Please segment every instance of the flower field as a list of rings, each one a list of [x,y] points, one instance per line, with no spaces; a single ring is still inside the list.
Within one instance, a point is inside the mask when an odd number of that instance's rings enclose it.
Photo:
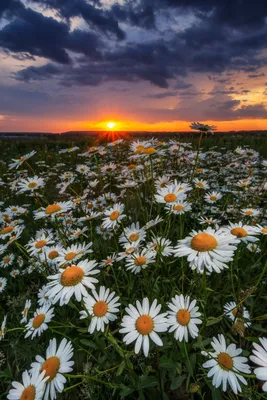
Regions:
[[[1,164],[0,201],[0,398],[13,400],[94,399],[215,399],[265,399],[267,394],[267,162],[261,145],[256,149],[241,140],[234,146],[217,146],[216,135],[211,139],[204,136],[201,126],[194,126],[201,131],[194,143],[173,138],[126,140],[121,139],[105,144],[89,145],[77,142],[72,147],[56,144],[51,152],[33,148],[23,152],[18,145],[3,154]]]

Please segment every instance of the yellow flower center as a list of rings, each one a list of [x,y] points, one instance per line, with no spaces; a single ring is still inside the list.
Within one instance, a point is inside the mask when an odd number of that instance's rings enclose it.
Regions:
[[[216,248],[218,244],[216,238],[211,235],[207,233],[200,233],[198,234],[192,238],[191,243],[191,248],[192,248],[197,251],[203,252],[208,251],[210,251]]]
[[[0,283],[0,287],[2,287],[3,283],[1,281]]]
[[[154,322],[152,318],[148,315],[143,315],[139,317],[136,322],[136,328],[139,333],[143,335],[147,335],[152,332],[152,331],[154,327]]]
[[[187,326],[189,323],[191,318],[190,313],[187,309],[180,309],[177,313],[176,317],[179,324],[183,326]]]
[[[199,168],[198,169],[197,167],[196,172],[200,173],[198,172],[203,172],[203,169]]]
[[[40,240],[36,242],[35,246],[37,249],[41,249],[42,248],[46,245],[47,241],[45,240]]]
[[[36,182],[32,182],[28,184],[28,188],[34,188],[38,185],[37,184]]]
[[[28,309],[27,307],[26,307],[23,312],[23,316],[25,317],[27,315]]]
[[[53,250],[49,252],[48,257],[48,258],[53,260],[54,259],[57,257],[58,257],[59,253],[55,250]]]
[[[152,147],[148,147],[150,148],[145,148],[143,151],[144,154],[150,154],[148,155],[155,153],[156,151],[156,149]]]
[[[62,210],[62,207],[58,204],[52,204],[54,205],[50,205],[46,207],[45,213],[49,215],[53,214],[54,213],[58,212]]]
[[[5,227],[3,230],[2,228],[1,234],[6,234],[11,232],[15,229],[14,228],[13,226],[9,226]]]
[[[107,313],[108,309],[108,304],[104,301],[97,301],[93,307],[93,311],[95,316],[98,317],[102,317]]]
[[[66,261],[70,261],[74,259],[77,255],[78,254],[74,252],[70,252],[65,255],[65,259]]]
[[[105,260],[105,264],[108,264],[112,262],[112,258],[107,258],[109,259]]]
[[[93,205],[92,203],[88,203],[87,206],[88,209],[90,209],[94,206]]]
[[[261,232],[266,233],[267,233],[267,228],[263,228],[261,231]]]
[[[172,210],[179,211],[183,210],[183,206],[181,205],[176,205],[172,208],[174,209]]]
[[[138,233],[134,233],[129,236],[129,240],[133,242],[139,239],[139,234]]]
[[[35,387],[33,385],[29,385],[31,386],[26,387],[23,391],[19,399],[22,400],[34,400],[35,398],[36,390],[35,392]]]
[[[45,319],[45,314],[40,314],[36,316],[33,320],[32,325],[34,329],[36,329],[40,327],[44,321]]]
[[[200,182],[198,182],[197,185],[199,188],[204,188],[204,184]]]
[[[253,212],[249,210],[248,210],[244,212],[246,213],[244,214],[249,215],[253,215]]]
[[[227,370],[231,370],[233,366],[233,361],[230,355],[226,353],[224,353],[223,352],[219,354],[217,359],[218,363],[222,369]]]
[[[74,286],[81,282],[84,276],[84,272],[83,269],[77,266],[74,265],[64,270],[61,276],[61,284],[64,286]]]
[[[54,356],[53,356],[49,358],[48,358],[42,366],[41,368],[41,372],[45,370],[45,377],[49,376],[49,379],[46,381],[48,382],[52,381],[56,376],[60,367],[60,361],[58,357]]]
[[[170,202],[174,202],[177,198],[177,196],[175,194],[171,193],[164,196],[164,198],[165,202],[170,203]]]
[[[141,256],[138,257],[137,256],[134,262],[135,265],[137,266],[141,266],[145,264],[147,260],[146,259],[145,257]]]
[[[5,257],[3,260],[4,264],[6,264],[10,262],[11,258],[9,257]]]
[[[218,198],[215,196],[210,196],[210,200],[214,201],[215,200]]]
[[[110,215],[110,220],[113,221],[117,220],[117,218],[118,218],[120,214],[119,211],[113,211]]]
[[[136,164],[131,164],[127,166],[129,167],[128,168],[129,170],[134,169],[136,168]]]
[[[248,233],[247,232],[245,229],[240,227],[241,228],[233,228],[231,231],[231,232],[233,235],[239,237],[237,238],[246,237]]]

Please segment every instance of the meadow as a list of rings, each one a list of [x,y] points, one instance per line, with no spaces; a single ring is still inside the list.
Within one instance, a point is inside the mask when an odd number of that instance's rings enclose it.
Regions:
[[[251,136],[242,137],[210,136],[200,132],[191,137],[149,137],[109,142],[85,138],[75,141],[70,139],[48,140],[2,140],[0,194],[0,399],[27,400],[56,399],[165,399],[264,399],[267,395],[267,213],[267,137]]]

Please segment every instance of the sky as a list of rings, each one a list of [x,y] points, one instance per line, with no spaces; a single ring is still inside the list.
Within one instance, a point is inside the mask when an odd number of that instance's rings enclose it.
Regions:
[[[267,129],[267,0],[52,0],[0,0],[0,132],[20,131],[33,132],[61,132],[75,130],[104,130],[108,121],[115,121],[117,130],[142,131],[187,131],[191,122],[196,121],[216,125],[220,131]]]

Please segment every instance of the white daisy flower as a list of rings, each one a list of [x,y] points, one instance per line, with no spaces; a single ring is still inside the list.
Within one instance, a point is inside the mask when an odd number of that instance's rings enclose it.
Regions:
[[[10,253],[11,254],[6,254],[2,259],[0,263],[0,266],[4,268],[5,268],[13,264],[15,257],[14,255]]]
[[[49,307],[52,303],[52,300],[47,296],[47,292],[49,289],[50,288],[46,285],[43,285],[41,289],[40,288],[37,295],[38,297],[38,302],[39,306],[49,305]]]
[[[81,311],[80,314],[81,315],[80,319],[88,318],[88,312],[92,317],[90,324],[88,328],[88,332],[92,334],[95,330],[104,332],[105,324],[109,324],[109,321],[113,321],[118,318],[115,314],[119,312],[119,308],[120,304],[118,301],[120,297],[115,297],[115,292],[110,293],[110,289],[100,286],[99,294],[94,290],[92,290],[92,295],[93,296],[89,295],[83,299],[85,307],[87,311]]]
[[[229,268],[226,264],[227,262],[232,261],[234,253],[236,249],[235,245],[238,241],[235,236],[220,229],[216,231],[209,226],[205,231],[194,231],[186,238],[178,241],[178,245],[174,250],[175,256],[180,257],[186,256],[189,263],[190,268],[200,273],[203,273],[205,267],[210,274],[213,271],[219,273],[225,268]]]
[[[130,270],[132,272],[136,274],[140,272],[143,269],[147,268],[150,263],[154,263],[155,261],[156,253],[154,249],[148,249],[146,248],[140,251],[137,250],[135,253],[129,254],[126,260],[126,270]]]
[[[130,227],[126,227],[124,230],[123,234],[120,236],[119,241],[121,243],[132,243],[133,245],[137,245],[141,242],[145,240],[146,234],[145,230],[142,227],[141,229],[138,221],[136,224],[134,222]]]
[[[120,203],[116,203],[112,208],[106,210],[104,214],[105,215],[102,225],[104,228],[109,229],[113,228],[120,223],[121,220],[127,216],[124,214],[123,213],[124,209],[124,205]]]
[[[13,159],[11,160],[15,162],[9,164],[9,169],[17,168],[19,167],[26,161],[31,157],[36,154],[36,150],[35,152],[34,150],[29,153],[23,156],[22,156],[18,159]]]
[[[160,332],[166,332],[168,328],[167,317],[166,319],[167,313],[159,314],[161,307],[160,303],[157,306],[157,300],[155,299],[150,307],[148,298],[144,298],[141,304],[137,299],[135,308],[131,303],[125,310],[128,315],[123,316],[120,333],[125,334],[123,340],[127,345],[135,341],[135,353],[138,354],[142,346],[144,355],[147,357],[149,352],[149,338],[157,345],[162,347],[163,343],[157,333]]]
[[[29,299],[27,300],[26,301],[24,308],[22,312],[22,317],[23,317],[20,322],[21,323],[26,323],[27,321],[28,312],[31,306],[31,300]]]
[[[199,189],[209,189],[209,185],[208,182],[202,179],[195,178],[193,181],[194,182],[196,187]]]
[[[30,336],[31,336],[32,340],[36,335],[39,336],[46,330],[48,329],[48,325],[47,324],[51,321],[54,316],[54,308],[49,309],[50,305],[45,305],[35,311],[34,313],[34,317],[30,319],[28,323],[25,327],[27,331],[25,337],[26,338]]]
[[[265,225],[266,226],[262,226],[258,224],[256,226],[257,231],[261,234],[263,235],[267,235],[267,226]]]
[[[169,309],[170,309],[168,318],[168,322],[170,327],[169,332],[175,331],[174,334],[175,339],[181,342],[183,339],[188,343],[188,333],[194,340],[198,335],[198,329],[197,325],[202,323],[201,319],[197,318],[202,314],[198,312],[199,308],[196,304],[196,300],[191,301],[189,296],[184,297],[182,294],[180,296],[176,295],[171,301],[168,305]]]
[[[4,338],[5,334],[6,328],[7,315],[5,315],[3,321],[1,325],[0,332],[0,341]]]
[[[1,294],[4,290],[7,284],[7,280],[6,278],[2,278],[1,276],[0,281],[0,292]]]
[[[169,184],[164,187],[159,189],[158,189],[157,193],[155,196],[155,201],[158,203],[162,203],[166,204],[170,206],[173,205],[179,201],[184,199],[185,195],[183,191],[181,191],[179,185],[175,184]]]
[[[258,365],[258,367],[254,369],[254,373],[258,379],[264,382],[262,389],[265,392],[267,392],[267,338],[259,338],[260,344],[254,343],[253,342],[253,347],[254,347],[252,351],[253,355],[250,356],[250,360],[253,362]]]
[[[44,179],[37,176],[34,176],[34,177],[23,179],[22,179],[18,182],[18,186],[19,190],[18,193],[22,193],[29,192],[33,193],[36,190],[43,187],[44,185]]]
[[[248,208],[244,209],[241,209],[241,214],[243,214],[245,216],[251,217],[255,217],[259,215],[260,215],[260,211],[256,209],[252,208]]]
[[[159,237],[159,236],[152,239],[152,242],[148,243],[148,247],[150,247],[158,254],[162,256],[169,256],[173,254],[173,250],[174,250],[170,240],[163,237]]]
[[[176,203],[171,205],[171,207],[167,204],[166,203],[165,209],[169,212],[173,214],[180,215],[184,214],[186,212],[190,211],[192,208],[189,202],[183,201],[185,200],[181,200],[177,202]]]
[[[218,339],[214,336],[211,344],[215,352],[202,352],[202,354],[208,356],[209,360],[203,364],[203,368],[211,368],[207,375],[209,377],[213,377],[212,384],[217,388],[222,385],[222,391],[226,392],[228,383],[229,384],[234,393],[242,392],[239,381],[245,385],[247,385],[247,382],[243,376],[238,373],[250,374],[250,368],[248,364],[247,365],[248,360],[246,357],[238,356],[242,353],[242,349],[237,348],[235,344],[231,344],[227,346],[225,339],[223,335],[218,335]]]
[[[33,362],[31,365],[32,370],[36,369],[40,371],[45,371],[45,377],[48,377],[44,396],[43,400],[52,400],[56,399],[56,392],[62,393],[65,384],[67,380],[63,375],[65,373],[70,373],[73,369],[72,367],[74,363],[71,359],[73,356],[73,348],[71,342],[66,340],[66,338],[63,339],[57,350],[57,343],[55,338],[50,340],[49,345],[46,351],[46,359],[40,356],[36,356],[36,362]]]
[[[80,244],[73,244],[65,249],[63,247],[60,251],[59,255],[56,260],[56,262],[60,265],[66,264],[69,263],[73,263],[85,255],[85,254],[92,253],[92,250],[89,248],[92,246],[92,242],[91,242],[87,244],[84,243]]]
[[[82,300],[82,296],[86,297],[88,293],[87,294],[86,286],[90,289],[95,289],[94,283],[98,283],[98,279],[94,278],[89,275],[95,275],[101,271],[97,269],[93,269],[97,266],[97,262],[93,260],[92,261],[84,260],[77,264],[63,269],[60,268],[58,273],[54,275],[48,276],[47,280],[48,279],[52,281],[48,283],[49,290],[45,295],[52,299],[53,304],[60,300],[60,304],[61,306],[68,303],[71,297],[75,295],[76,300],[80,302]]]
[[[52,234],[48,233],[43,233],[40,235],[38,235],[36,239],[31,241],[25,246],[30,254],[32,256],[36,256],[40,253],[42,253],[45,249],[45,247],[54,243],[54,239]]]
[[[250,315],[247,309],[243,305],[243,307],[238,309],[236,303],[237,302],[232,301],[227,303],[224,306],[224,313],[233,321],[234,321],[238,318],[244,319],[245,321],[244,326],[246,327],[248,327],[252,324],[248,321],[250,320]]]
[[[204,198],[206,202],[210,203],[211,204],[216,202],[222,198],[222,194],[218,192],[212,191],[212,192],[205,194]]]
[[[73,203],[70,201],[66,201],[68,202],[60,202],[49,205],[44,209],[43,209],[40,211],[35,211],[34,215],[35,215],[34,219],[39,219],[51,216],[52,217],[54,217],[58,215],[66,212],[73,208]]]
[[[230,226],[226,228],[229,232],[230,233],[235,236],[241,241],[245,243],[251,242],[255,242],[259,239],[256,237],[259,233],[256,227],[245,225],[240,221],[239,223],[234,223],[236,224],[229,222]]]
[[[250,252],[255,253],[259,253],[261,252],[261,248],[255,243],[249,243],[247,246],[247,248]]]
[[[22,384],[19,382],[11,382],[14,389],[10,389],[9,393],[7,397],[8,400],[42,400],[43,395],[45,387],[45,382],[50,378],[45,376],[45,371],[41,372],[37,367],[31,371],[30,375],[28,371],[24,371],[22,375]]]

